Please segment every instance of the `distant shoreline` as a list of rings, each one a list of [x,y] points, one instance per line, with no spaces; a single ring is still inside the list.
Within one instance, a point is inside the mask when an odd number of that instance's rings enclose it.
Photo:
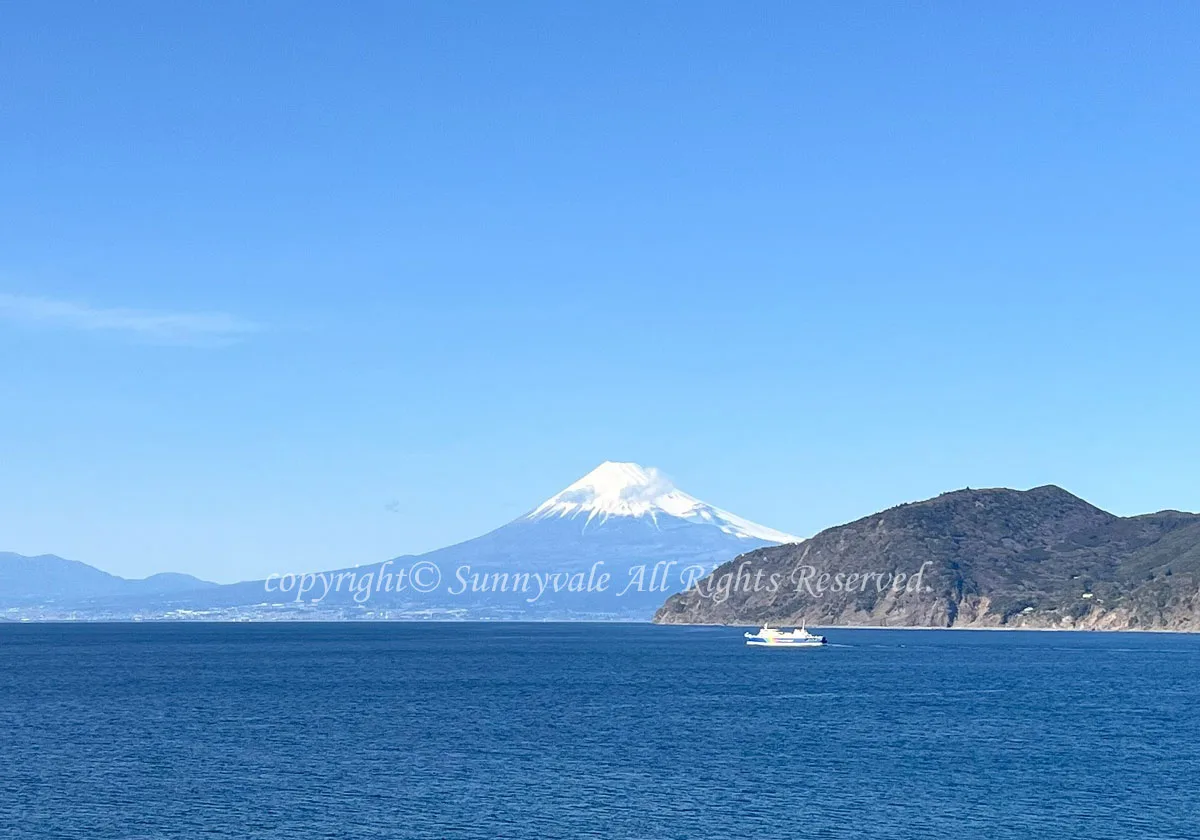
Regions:
[[[695,623],[658,623],[651,620],[619,619],[592,619],[578,620],[556,619],[464,619],[460,618],[430,619],[284,619],[275,620],[197,619],[6,619],[0,620],[0,626],[63,625],[251,625],[259,626],[282,625],[431,625],[454,624],[502,625],[640,625],[660,627],[702,628],[741,630],[759,628],[761,623],[743,624]],[[1014,632],[1113,634],[1127,633],[1150,634],[1200,635],[1200,630],[1127,628],[1117,629],[1033,627],[923,626],[840,625],[810,624],[805,626],[821,631],[866,630],[989,632]],[[787,622],[771,622],[780,626],[795,626]]]

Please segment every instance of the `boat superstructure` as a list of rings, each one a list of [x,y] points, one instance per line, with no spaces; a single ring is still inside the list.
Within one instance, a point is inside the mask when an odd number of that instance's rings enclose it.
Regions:
[[[828,643],[824,636],[810,633],[803,627],[790,630],[773,628],[765,625],[755,633],[745,632],[746,645],[757,646],[784,647],[819,647]]]

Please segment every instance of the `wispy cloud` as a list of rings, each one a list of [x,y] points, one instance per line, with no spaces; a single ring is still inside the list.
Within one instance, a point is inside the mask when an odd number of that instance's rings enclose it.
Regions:
[[[259,324],[226,313],[214,312],[177,312],[145,310],[129,308],[102,308],[79,302],[0,293],[0,319],[9,321],[70,330],[116,333],[156,343],[217,346],[235,343],[262,329]]]

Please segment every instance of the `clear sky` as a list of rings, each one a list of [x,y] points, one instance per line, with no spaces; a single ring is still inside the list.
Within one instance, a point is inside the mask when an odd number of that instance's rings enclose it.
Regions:
[[[1200,3],[688,3],[5,3],[0,18],[0,550],[60,554],[129,576],[176,569],[223,581],[294,569],[334,567],[431,549],[476,535],[521,514],[608,458],[659,466],[690,494],[782,531],[805,535],[891,505],[962,487],[1058,484],[1118,514],[1200,506],[1200,52]]]

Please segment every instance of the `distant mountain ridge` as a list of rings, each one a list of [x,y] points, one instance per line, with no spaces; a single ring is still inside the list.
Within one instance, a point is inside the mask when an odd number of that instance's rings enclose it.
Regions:
[[[820,533],[802,544],[760,548],[718,568],[700,588],[671,596],[654,616],[659,623],[780,624],[897,626],[1179,630],[1200,631],[1200,515],[1169,510],[1135,517],[1116,517],[1053,485],[1021,491],[1007,489],[963,490],[896,507]],[[738,570],[780,576],[786,583],[771,591],[735,583]],[[905,586],[881,585],[880,581],[894,581],[897,573],[904,575]],[[731,580],[726,598],[716,582]],[[910,585],[923,566],[918,586]]]
[[[666,623],[752,624],[765,621],[822,625],[1200,630],[1200,515],[1173,510],[1133,517],[1116,517],[1059,488],[961,490],[897,507],[824,531],[805,542],[708,505],[678,490],[652,468],[609,461],[517,519],[486,534],[427,554],[331,570],[378,576],[421,561],[441,568],[444,584],[460,566],[480,572],[581,572],[597,563],[616,575],[614,590],[621,588],[626,567],[671,563],[717,569],[695,590],[667,597],[671,590],[603,594],[553,593],[532,606],[521,595],[378,592],[364,605],[348,591],[332,593],[319,604],[267,590],[262,580],[217,586],[186,575],[165,574],[129,581],[53,554],[34,557],[0,553],[0,604],[10,612],[40,605],[43,616],[108,617],[223,613],[225,618],[285,616],[303,606],[307,617],[357,617],[649,618]],[[725,597],[713,597],[713,583],[745,569],[783,576],[787,583],[774,591],[733,586]],[[813,593],[789,580],[798,568],[812,569],[807,582],[852,577],[855,585]],[[910,582],[919,571],[920,588],[861,584],[866,575],[905,575]]]
[[[159,573],[143,579],[128,579],[113,575],[81,562],[52,555],[26,556],[9,552],[0,552],[0,603],[11,605],[25,603],[50,603],[73,604],[92,599],[134,596],[153,596],[211,588],[218,585],[189,575],[174,573]]]
[[[679,490],[658,470],[633,463],[606,461],[526,514],[483,535],[418,556],[397,557],[383,562],[331,569],[324,574],[386,575],[419,561],[439,568],[443,586],[431,593],[373,591],[368,604],[359,603],[350,589],[328,593],[319,604],[324,609],[359,615],[367,611],[416,614],[423,610],[453,611],[455,616],[649,619],[666,594],[683,586],[678,568],[686,565],[712,567],[745,551],[799,538],[758,524],[701,501]],[[53,593],[55,605],[75,604],[92,611],[183,610],[195,612],[253,606],[264,609],[273,604],[298,605],[293,595],[268,591],[265,580],[190,589],[185,585],[162,592],[134,592],[114,577],[93,569],[93,577]],[[601,592],[550,592],[531,605],[528,593],[478,592],[446,593],[462,568],[478,574],[507,573],[577,574],[598,566],[613,577],[608,590]],[[633,590],[625,586],[635,569],[675,562],[674,588]],[[10,603],[20,584],[0,578],[0,605]],[[281,567],[280,573],[308,571]]]

